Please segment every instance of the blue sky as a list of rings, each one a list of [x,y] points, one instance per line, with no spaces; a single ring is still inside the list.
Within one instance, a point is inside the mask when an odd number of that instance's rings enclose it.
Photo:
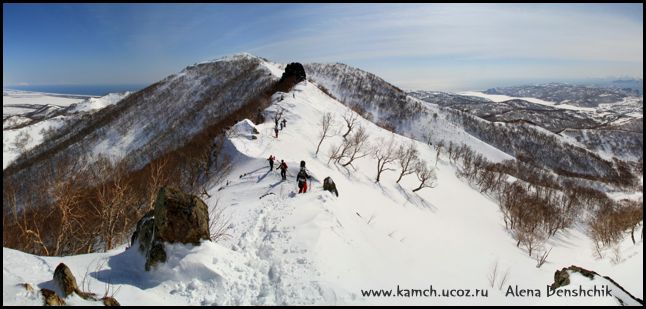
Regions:
[[[92,84],[150,84],[191,64],[240,52],[246,52],[278,62],[342,62],[372,72],[405,89],[462,90],[538,81],[558,81],[619,76],[643,77],[643,4],[309,4],[3,4],[3,86],[19,85]]]

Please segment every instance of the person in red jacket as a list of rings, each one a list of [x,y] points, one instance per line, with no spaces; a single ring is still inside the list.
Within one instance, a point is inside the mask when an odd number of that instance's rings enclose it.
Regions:
[[[307,181],[310,177],[305,167],[305,162],[301,160],[301,168],[298,174],[297,175],[297,182],[299,190],[298,194],[299,193],[306,193],[307,191]]]
[[[284,161],[285,160],[281,160],[281,164],[276,168],[281,170],[280,174],[281,173],[282,180],[286,180],[286,171],[288,167]]]

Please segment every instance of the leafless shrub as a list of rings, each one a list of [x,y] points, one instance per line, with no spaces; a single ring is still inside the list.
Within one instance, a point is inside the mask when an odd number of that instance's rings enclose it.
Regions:
[[[536,255],[537,264],[536,267],[539,268],[545,263],[548,256],[552,249],[551,247],[548,251],[545,251],[541,254]]]
[[[93,174],[96,179],[111,179],[100,184],[95,192],[95,197],[90,204],[99,220],[99,224],[96,228],[99,232],[99,237],[106,251],[111,249],[125,238],[130,228],[129,221],[135,221],[138,219],[130,219],[128,211],[129,208],[135,208],[136,200],[135,194],[132,190],[132,187],[127,178],[127,169],[125,165],[121,164],[114,165],[110,160],[104,157],[98,160],[97,164],[93,165]]]
[[[419,154],[413,142],[410,142],[407,146],[401,145],[400,146],[397,152],[397,156],[399,159],[399,164],[401,168],[400,174],[396,182],[399,183],[403,176],[415,173],[416,162],[418,159]]]
[[[420,185],[416,188],[412,190],[414,192],[418,191],[424,188],[433,188],[437,186],[437,179],[436,174],[434,168],[429,168],[424,160],[421,160],[417,162],[415,169],[417,177],[420,181]]]
[[[505,285],[509,277],[509,269],[507,269],[500,280],[498,286],[499,290],[502,290],[504,285]]]
[[[230,238],[232,236],[228,232],[231,220],[229,216],[225,214],[225,210],[220,204],[219,198],[210,208],[209,211],[209,228],[211,241],[216,242]]]
[[[487,277],[490,287],[494,288],[496,285],[496,281],[498,281],[498,290],[502,290],[504,285],[505,285],[509,277],[509,269],[506,270],[504,274],[501,274],[498,261],[496,259],[496,262],[492,265],[491,270]]]
[[[26,150],[26,146],[28,145],[31,140],[31,136],[29,135],[27,131],[22,131],[18,134],[17,134],[13,143],[14,147],[18,149],[20,152],[24,152]]]
[[[621,254],[621,249],[619,243],[617,243],[612,246],[612,250],[613,256],[612,254],[611,262],[614,264],[618,264],[622,261]]]
[[[352,164],[357,159],[370,155],[370,145],[368,142],[369,135],[363,126],[359,126],[355,133],[354,133],[348,138],[343,140],[340,145],[337,145],[330,148],[328,164],[332,161],[345,167]],[[343,159],[348,160],[344,163],[340,163]]]
[[[435,167],[436,167],[438,162],[440,158],[440,155],[445,145],[444,146],[444,141],[439,141],[436,145],[435,143],[436,154]]]
[[[153,209],[158,193],[160,188],[168,185],[168,177],[166,169],[166,166],[168,162],[168,158],[161,158],[158,160],[153,160],[149,166],[149,172],[148,181],[145,188],[146,202],[146,209],[142,212],[145,212]]]
[[[490,284],[490,288],[491,286],[493,288],[495,285],[496,279],[498,275],[498,261],[496,261],[492,267],[491,272],[488,276],[488,280]]]
[[[352,131],[357,124],[358,122],[358,114],[354,113],[352,110],[348,109],[344,114],[342,117],[346,125],[347,129],[347,130],[342,136],[345,141],[347,137]]]
[[[356,159],[362,158],[369,155],[369,151],[370,145],[368,142],[369,135],[363,126],[359,126],[357,130],[347,141],[349,151],[347,157],[347,161],[341,165],[345,167],[352,164]]]
[[[377,169],[376,182],[380,182],[380,177],[382,172],[388,170],[395,170],[386,166],[394,163],[397,159],[397,147],[394,141],[394,135],[391,135],[387,142],[382,139],[383,138],[378,139],[377,143],[373,146],[372,153],[373,158],[377,159]]]
[[[318,143],[315,155],[318,155],[319,150],[321,145],[325,138],[330,137],[333,135],[329,132],[331,127],[333,123],[333,117],[331,113],[325,113],[322,117],[321,121],[319,122],[320,126],[320,130],[319,134],[320,138],[319,143]]]

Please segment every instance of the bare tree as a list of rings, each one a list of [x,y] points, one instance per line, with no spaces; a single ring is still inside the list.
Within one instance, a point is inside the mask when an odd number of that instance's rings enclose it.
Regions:
[[[348,161],[341,165],[345,167],[352,164],[353,161],[357,159],[362,158],[370,154],[368,150],[369,146],[368,140],[369,136],[367,132],[363,126],[359,126],[357,130],[347,141],[349,145],[347,148],[350,149],[348,156]]]
[[[319,132],[320,140],[317,146],[317,147],[315,155],[318,155],[319,150],[322,143],[326,137],[329,137],[334,136],[329,132],[333,121],[333,117],[331,113],[325,113],[322,117],[321,121],[319,123],[321,126],[321,131]]]
[[[444,142],[443,140],[439,142],[435,145],[436,151],[436,156],[435,167],[436,167],[439,160],[440,155],[442,150],[444,147]]]
[[[25,151],[27,146],[31,140],[31,136],[26,132],[28,131],[21,131],[18,135],[17,134],[13,143],[15,148],[17,148],[20,152],[24,152]]]
[[[433,188],[437,186],[437,178],[434,169],[428,168],[426,162],[422,160],[417,162],[415,170],[418,178],[420,182],[420,184],[417,188],[413,189],[413,192],[419,191],[423,188]]]
[[[328,164],[332,161],[338,162],[339,159],[340,161],[343,142],[342,144],[334,146],[331,147],[328,154],[329,157]]]
[[[169,160],[165,157],[161,158],[161,159],[153,161],[149,166],[150,174],[149,180],[146,187],[146,194],[147,200],[146,207],[145,211],[152,210],[157,197],[158,192],[160,188],[168,184],[168,176],[166,172],[166,167]]]
[[[390,164],[397,160],[397,149],[395,145],[394,139],[394,135],[391,135],[388,141],[385,141],[381,138],[378,140],[376,145],[374,145],[372,154],[375,159],[377,159],[377,171],[376,182],[380,182],[380,176],[383,171],[390,170],[395,170],[386,166]]]
[[[430,147],[434,146],[433,145],[432,140],[432,135],[430,129],[428,132],[423,134],[423,139],[426,144]]]
[[[98,225],[99,237],[104,245],[106,251],[112,249],[114,245],[123,239],[128,231],[128,209],[133,207],[135,203],[135,198],[130,185],[127,179],[127,170],[124,164],[113,165],[107,158],[103,158],[100,164],[95,164],[94,173],[96,178],[106,180],[100,184],[96,191],[96,196],[91,205],[97,217],[100,218]]]
[[[216,242],[227,239],[231,236],[228,231],[230,224],[230,216],[225,215],[224,208],[221,207],[219,197],[215,203],[210,209],[209,214],[209,228],[211,241]]]
[[[544,264],[552,249],[551,247],[549,250],[537,255],[536,257],[537,263],[536,267],[539,268]]]
[[[36,215],[40,212],[31,208],[31,203],[24,203],[19,215],[17,208],[15,190],[12,181],[8,181],[3,184],[3,207],[6,207],[11,210],[13,220],[12,224],[18,227],[18,231],[11,233],[3,232],[3,245],[6,245],[7,238],[11,237],[16,241],[17,247],[23,250],[23,248],[33,248],[32,246],[40,248],[42,253],[49,256],[49,251],[43,239],[40,229],[38,226]],[[29,213],[32,220],[28,220],[28,216],[27,213]],[[4,227],[8,226],[9,222],[2,222],[5,223]],[[7,219],[3,212],[3,221]],[[37,252],[35,247],[33,253]]]
[[[399,183],[403,176],[411,174],[415,172],[415,163],[419,155],[417,150],[413,142],[410,142],[407,147],[401,144],[396,155],[399,159],[399,164],[402,170],[396,182]]]
[[[84,196],[84,191],[81,185],[87,181],[80,172],[79,161],[68,158],[58,160],[56,167],[52,173],[52,198],[55,200],[52,212],[56,214],[59,221],[57,223],[59,229],[55,232],[53,254],[58,256],[64,253],[69,254],[80,253],[86,245],[80,242],[82,239],[82,234],[87,232],[88,227],[82,222],[83,214],[78,211],[79,205]]]
[[[358,122],[358,114],[354,112],[350,109],[349,109],[344,113],[343,117],[343,121],[344,120],[346,124],[347,130],[342,136],[344,140],[346,139]]]

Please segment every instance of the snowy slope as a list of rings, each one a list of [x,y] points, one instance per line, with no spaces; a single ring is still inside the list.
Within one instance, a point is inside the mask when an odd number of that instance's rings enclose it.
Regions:
[[[371,73],[339,63],[333,64],[323,64],[314,63],[304,65],[307,75],[316,85],[324,88],[346,106],[359,106],[365,110],[371,121],[376,123],[383,122],[395,128],[396,132],[419,141],[425,141],[427,135],[431,132],[431,142],[436,143],[442,141],[463,144],[478,150],[489,160],[493,162],[499,162],[513,157],[481,141],[447,119],[448,115],[436,104],[423,101],[406,94],[405,92]]]
[[[518,99],[527,101],[533,103],[554,107],[564,109],[576,110],[581,111],[596,111],[596,108],[587,107],[583,107],[566,104],[557,104],[554,102],[547,101],[536,98],[528,97],[515,97],[504,95],[492,94],[488,94],[476,91],[464,91],[457,94],[468,96],[473,96],[488,99],[495,102],[502,102],[510,100]]]
[[[502,304],[535,305],[545,304],[588,305],[619,304],[613,297],[547,298],[544,288],[553,282],[554,271],[574,264],[611,277],[635,296],[643,298],[643,243],[623,242],[616,264],[607,251],[599,261],[592,256],[592,241],[576,229],[568,230],[551,239],[548,246],[553,248],[546,264],[536,269],[536,261],[519,248],[505,230],[497,205],[455,176],[455,168],[442,158],[437,163],[438,187],[411,193],[417,182],[413,175],[406,176],[396,185],[396,172],[384,171],[381,183],[374,183],[376,161],[368,157],[358,160],[354,170],[327,164],[326,154],[330,146],[341,141],[339,136],[326,140],[318,157],[314,157],[317,141],[317,123],[324,112],[335,114],[337,128],[341,126],[340,117],[347,107],[328,96],[311,83],[302,81],[283,99],[264,111],[270,116],[282,106],[288,126],[274,139],[272,121],[255,125],[260,133],[257,140],[242,132],[231,135],[227,147],[234,160],[234,168],[225,182],[211,187],[207,204],[224,206],[231,219],[229,240],[216,244],[205,242],[199,247],[173,245],[166,248],[170,261],[149,273],[143,272],[143,259],[136,250],[119,248],[109,252],[67,257],[38,257],[3,248],[3,304],[40,304],[39,300],[16,287],[16,283],[29,282],[39,287],[53,287],[51,277],[58,262],[65,262],[79,279],[88,269],[92,290],[102,293],[106,281],[121,289],[115,296],[124,305],[187,305],[375,304]],[[360,290],[398,288],[427,289],[431,284],[440,294],[442,289],[488,289],[488,297],[363,297]],[[311,192],[298,195],[294,179],[300,160],[305,160],[314,178]],[[283,182],[277,171],[269,171],[266,159],[272,154],[288,163],[288,180]],[[513,297],[505,294],[508,285],[544,291],[542,297]],[[508,278],[502,290],[490,287],[488,278],[496,262],[501,273],[508,272]],[[371,135],[370,142],[392,134],[361,118],[360,123]],[[323,177],[333,177],[339,191],[339,198],[321,189]],[[422,158],[435,165],[435,155],[429,146],[416,142]],[[395,135],[397,142],[411,141],[406,137]],[[248,123],[235,128],[242,131],[251,127]],[[96,270],[102,260],[106,260],[103,270]],[[70,303],[81,304],[82,300],[75,298]],[[571,286],[578,287],[577,278]]]
[[[75,96],[71,95],[57,95],[22,91],[4,90],[3,95],[3,170],[22,153],[31,149],[43,142],[48,131],[56,131],[67,123],[75,122],[84,114],[95,112],[108,106],[116,103],[128,95],[130,93],[113,93],[100,97]]]
[[[6,167],[4,175],[13,181],[22,182],[56,162],[67,160],[80,164],[90,164],[101,157],[109,157],[115,162],[121,162],[131,170],[142,168],[152,159],[181,147],[199,132],[221,121],[243,107],[273,84],[278,78],[271,74],[270,69],[263,65],[264,61],[257,57],[241,54],[190,66],[181,71],[126,97],[118,102],[80,119],[58,131],[56,135],[15,159],[12,164]],[[88,106],[77,106],[81,111],[100,104],[88,100]],[[21,195],[17,202],[21,205]]]
[[[60,107],[66,107],[83,101],[89,96],[73,95],[64,95],[14,90],[3,90],[3,118],[10,115],[21,114],[28,112],[41,107],[44,105],[50,105]]]

